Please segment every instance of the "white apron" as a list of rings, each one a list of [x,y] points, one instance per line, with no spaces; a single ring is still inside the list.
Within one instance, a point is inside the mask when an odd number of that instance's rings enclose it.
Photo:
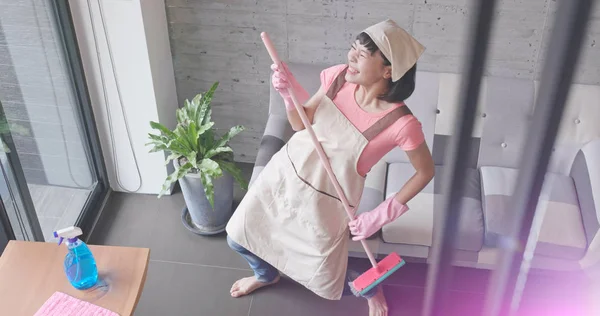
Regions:
[[[249,189],[228,223],[226,230],[230,238],[289,277],[325,299],[340,300],[343,291],[348,260],[348,217],[324,168],[308,132],[304,130],[295,133],[282,149],[274,155]],[[399,118],[411,112],[406,106],[399,107],[386,115],[362,134],[340,111],[332,100],[345,82],[345,69],[338,76],[316,110],[314,115],[312,127],[330,161],[332,169],[352,208],[356,210],[362,194],[365,178],[357,172],[358,160],[369,140],[391,125]]]

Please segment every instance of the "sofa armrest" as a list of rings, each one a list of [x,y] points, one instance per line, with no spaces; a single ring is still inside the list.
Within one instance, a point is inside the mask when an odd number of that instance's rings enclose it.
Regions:
[[[571,167],[570,174],[573,179],[579,202],[583,223],[588,244],[587,252],[583,258],[579,262],[583,269],[598,270],[597,272],[600,277],[600,139],[599,139],[586,144],[577,154]]]
[[[294,132],[286,116],[274,114],[269,114],[266,125],[257,154],[257,156],[249,184],[251,185],[270,160],[273,155],[280,150],[293,134]]]

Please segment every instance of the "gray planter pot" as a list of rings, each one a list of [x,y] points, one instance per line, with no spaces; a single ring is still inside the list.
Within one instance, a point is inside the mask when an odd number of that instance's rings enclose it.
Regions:
[[[199,174],[189,174],[180,179],[179,182],[184,198],[186,205],[182,211],[182,221],[185,227],[196,234],[203,235],[213,235],[223,232],[233,212],[233,190],[234,180],[232,176],[224,171],[222,176],[213,180],[214,190],[214,210],[211,206],[206,196]],[[173,163],[176,169],[179,167],[178,159],[174,159]]]

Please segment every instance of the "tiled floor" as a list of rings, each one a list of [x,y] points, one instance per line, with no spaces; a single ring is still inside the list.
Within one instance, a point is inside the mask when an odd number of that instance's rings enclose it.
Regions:
[[[42,231],[47,242],[54,242],[53,232],[59,229],[74,225],[90,193],[90,190],[44,185],[36,185],[30,184],[28,185]]]
[[[74,225],[91,191],[89,190],[46,185],[27,184],[29,189],[44,237],[47,242],[55,242],[56,240],[53,236],[53,232],[59,229]],[[23,216],[23,214],[18,214],[10,199],[10,194],[3,194],[4,204],[17,240],[25,240],[22,229],[19,225],[19,221],[18,216]]]
[[[228,247],[224,235],[205,237],[194,235],[182,226],[180,215],[184,202],[181,193],[159,199],[155,196],[114,193],[92,236],[90,243],[128,246],[151,247],[151,257],[146,284],[135,315],[148,316],[158,315],[231,316],[337,316],[367,316],[367,301],[349,296],[339,301],[325,301],[291,281],[284,279],[275,286],[264,288],[247,297],[234,299],[229,296],[229,290],[232,283],[239,278],[252,275],[246,263]],[[421,312],[427,268],[425,264],[408,263],[386,281],[385,292],[391,310],[389,315],[418,316]],[[481,314],[488,271],[469,269],[457,269],[451,287],[450,298],[451,306],[446,315],[468,316]],[[352,264],[365,269],[370,265],[367,260],[353,260]],[[238,201],[244,195],[237,186],[235,192]],[[252,166],[246,166],[245,170],[248,175]],[[555,291],[558,296],[565,294],[561,291]],[[532,300],[530,305],[540,306]]]

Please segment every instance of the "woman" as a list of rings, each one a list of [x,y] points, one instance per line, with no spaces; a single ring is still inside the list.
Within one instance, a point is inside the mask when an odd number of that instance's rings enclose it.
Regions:
[[[274,65],[273,84],[284,99],[290,124],[296,132],[281,150],[274,155],[247,193],[229,222],[227,228],[229,245],[246,259],[255,273],[253,277],[241,279],[232,286],[231,295],[235,297],[246,295],[261,287],[275,283],[279,280],[280,271],[323,298],[335,300],[349,293],[348,284],[361,273],[348,269],[348,230],[355,240],[367,238],[408,210],[406,203],[425,187],[434,176],[434,164],[423,135],[421,125],[403,102],[415,89],[416,61],[424,50],[423,46],[394,22],[388,19],[366,29],[357,37],[348,54],[348,64],[331,67],[321,72],[321,88],[311,99],[289,72]],[[352,220],[348,219],[342,204],[320,161],[316,150],[287,92],[288,86],[294,89],[331,164],[334,173],[351,206],[355,209],[363,193],[365,175],[384,155],[397,146],[405,150],[416,172],[401,190],[371,211],[360,214]],[[363,296],[368,300],[371,315],[387,315],[387,306],[380,287]]]

